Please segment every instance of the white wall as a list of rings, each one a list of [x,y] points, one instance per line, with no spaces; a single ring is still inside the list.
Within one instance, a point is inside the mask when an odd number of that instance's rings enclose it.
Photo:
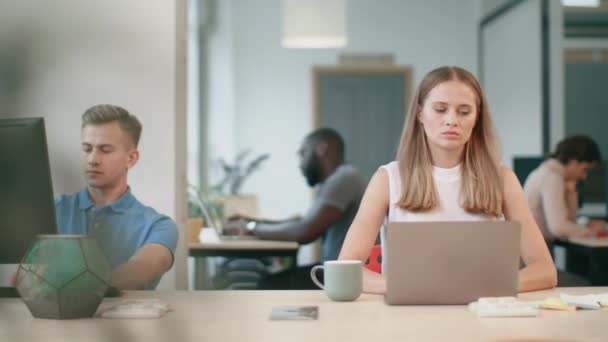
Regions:
[[[208,116],[208,127],[205,132],[209,139],[204,139],[208,144],[209,161],[213,161],[220,157],[231,159],[237,154],[235,134],[235,82],[237,81],[235,67],[235,61],[233,17],[233,1],[202,1],[203,5],[215,3],[214,7],[206,6],[207,14],[203,19],[208,38],[206,55],[207,59],[207,97],[206,112]]]
[[[514,0],[478,0],[480,5],[480,13],[482,17],[489,14],[494,11],[498,9],[498,8],[507,4],[508,3],[512,2]]]
[[[542,140],[543,136],[542,48],[541,21],[542,0],[526,0],[502,13],[484,26],[482,50],[484,71],[483,83],[501,142],[504,164],[511,167],[513,156],[520,155],[538,156],[543,154]],[[563,9],[559,1],[548,1],[548,28],[549,80],[548,84],[549,108],[549,141],[551,150],[564,135],[564,86],[563,81],[564,67],[562,54],[563,44]],[[497,7],[513,1],[481,1],[481,15],[487,14]]]
[[[540,155],[542,151],[542,43],[541,30],[541,5],[539,0],[528,0],[522,2],[485,25],[482,32],[483,82],[492,115],[500,139],[503,155],[502,162],[511,167],[513,155]]]
[[[199,132],[201,127],[201,118],[200,114],[201,104],[199,97],[201,89],[200,69],[201,59],[200,30],[201,26],[200,21],[201,13],[198,5],[201,4],[196,0],[187,0],[188,11],[187,16],[187,67],[188,71],[187,78],[187,87],[188,91],[187,102],[187,177],[188,183],[196,186],[200,186],[201,162],[200,148],[203,137]]]
[[[211,78],[210,87],[214,93],[210,101],[225,101],[224,110],[211,109],[209,115],[217,124],[209,126],[213,132],[210,153],[212,157],[249,148],[258,153],[269,152],[272,158],[244,185],[244,191],[259,194],[261,213],[266,216],[281,217],[306,210],[310,202],[310,192],[297,167],[296,151],[303,136],[310,131],[312,123],[311,68],[315,65],[335,65],[340,52],[371,53],[393,53],[397,64],[413,66],[414,84],[432,68],[447,64],[458,65],[477,72],[477,31],[478,5],[477,1],[446,1],[438,0],[418,1],[384,0],[380,1],[348,0],[347,18],[348,46],[344,49],[303,50],[285,49],[280,46],[281,22],[281,2],[274,0],[244,1],[221,1],[217,35],[213,39],[218,40],[209,52],[217,57],[209,66],[213,73],[223,69],[221,81]],[[223,145],[222,153],[215,151],[217,145]]]
[[[134,194],[144,203],[177,219],[180,227],[184,227],[180,192],[185,174],[185,161],[181,151],[185,149],[183,112],[175,109],[185,109],[184,87],[177,83],[184,80],[185,43],[175,35],[180,34],[176,20],[183,20],[185,10],[181,0],[177,2],[158,0],[151,1],[121,0],[92,1],[66,0],[56,1],[31,0],[27,1],[2,1],[0,5],[0,54],[10,49],[21,51],[14,67],[23,71],[13,95],[4,99],[11,111],[4,116],[45,116],[55,194],[77,192],[83,185],[79,164],[80,150],[80,115],[90,106],[101,103],[122,105],[141,119],[144,128],[140,145],[141,160],[130,173],[129,182]],[[174,287],[176,282],[175,271],[179,274],[178,286],[185,287],[185,259],[184,244],[180,244],[179,256],[184,262],[177,260],[175,268],[163,278],[160,287]],[[10,37],[14,44],[2,46]]]
[[[551,150],[553,150],[557,143],[565,137],[565,87],[564,82],[565,66],[563,57],[564,43],[564,21],[563,14],[564,10],[560,1],[549,1],[549,55],[550,63],[549,68],[550,78],[549,82],[550,104],[550,140]]]

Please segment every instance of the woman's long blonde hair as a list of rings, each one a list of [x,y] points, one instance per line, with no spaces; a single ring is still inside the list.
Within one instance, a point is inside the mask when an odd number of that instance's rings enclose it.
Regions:
[[[418,112],[422,110],[425,100],[432,89],[441,83],[452,80],[456,80],[470,87],[477,96],[477,118],[469,140],[465,146],[461,172],[460,206],[469,213],[483,214],[498,217],[502,215],[503,195],[503,185],[496,136],[485,96],[477,79],[469,72],[461,68],[453,66],[444,66],[431,71],[422,80],[410,105],[397,154],[398,165],[401,177],[401,196],[397,204],[399,207],[412,211],[427,211],[436,207],[439,203],[438,196],[432,174],[433,161],[424,130],[417,117]]]

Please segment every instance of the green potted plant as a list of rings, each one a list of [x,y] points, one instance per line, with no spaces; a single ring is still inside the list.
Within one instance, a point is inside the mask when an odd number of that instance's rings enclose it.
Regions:
[[[220,158],[216,161],[223,173],[222,179],[215,184],[211,188],[217,192],[225,194],[236,195],[240,194],[241,189],[245,180],[262,165],[262,163],[268,159],[270,155],[266,153],[253,158],[247,162],[248,157],[250,154],[250,150],[245,150],[237,155],[233,164],[229,164],[224,158]]]
[[[206,225],[205,219],[220,221],[235,215],[253,217],[257,216],[257,196],[252,194],[242,194],[241,190],[245,181],[254,172],[269,158],[269,154],[264,154],[248,159],[251,152],[247,150],[239,153],[232,164],[221,158],[215,161],[215,166],[220,168],[221,175],[220,180],[206,189],[202,189],[193,185],[188,185],[188,218],[189,242],[198,243],[201,228]]]
[[[189,184],[188,187],[188,221],[189,241],[192,243],[196,243],[200,242],[199,235],[200,235],[200,231],[205,225],[210,226],[206,221],[212,219],[219,220],[223,217],[222,210],[222,204],[215,192],[209,191],[204,191],[195,185]]]
[[[236,215],[240,215],[253,217],[257,216],[257,196],[253,194],[243,194],[241,190],[245,181],[271,156],[267,153],[261,154],[250,158],[251,150],[246,150],[239,153],[236,157],[233,163],[228,163],[225,159],[221,158],[216,161],[216,164],[222,172],[222,176],[219,181],[211,186],[211,192],[219,195],[220,202],[222,203],[222,217],[227,218]]]

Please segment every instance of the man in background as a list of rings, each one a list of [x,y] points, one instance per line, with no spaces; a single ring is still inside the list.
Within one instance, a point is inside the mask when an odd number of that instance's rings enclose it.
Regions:
[[[598,145],[589,137],[582,135],[577,135],[566,138],[558,144],[554,153],[527,177],[524,188],[531,209],[537,223],[550,247],[556,238],[563,238],[589,236],[604,228],[606,221],[598,219],[591,219],[585,224],[577,224],[579,198],[575,183],[586,179],[588,171],[597,165],[602,160]]]
[[[364,192],[365,182],[355,168],[344,161],[345,148],[343,139],[338,132],[330,128],[320,128],[307,135],[302,142],[298,152],[300,163],[300,168],[309,186],[317,188],[315,199],[305,215],[300,218],[279,222],[274,222],[244,218],[228,221],[225,225],[224,229],[227,233],[253,235],[263,239],[273,240],[296,241],[301,244],[307,244],[321,237],[321,263],[328,260],[336,260],[338,256],[348,229],[357,212],[360,201]],[[283,280],[287,276],[291,277],[291,288],[316,288],[310,279],[309,273],[312,266],[297,268],[296,274],[284,275]],[[261,287],[272,288],[274,284],[284,283],[278,275],[264,280]]]

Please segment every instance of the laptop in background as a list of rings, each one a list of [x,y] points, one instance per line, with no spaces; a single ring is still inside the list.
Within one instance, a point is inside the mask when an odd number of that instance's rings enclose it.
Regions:
[[[224,233],[223,220],[205,201],[198,197],[195,197],[196,202],[197,201],[202,213],[206,226],[212,228],[216,231],[217,237],[221,240],[259,240],[259,238],[255,236],[249,235],[228,235]]]
[[[447,222],[398,222],[390,223],[387,229],[383,253],[383,271],[386,281],[386,289],[385,300],[387,304],[434,305],[468,304],[482,297],[516,296],[518,287],[519,253],[521,228],[519,223],[505,221]]]

